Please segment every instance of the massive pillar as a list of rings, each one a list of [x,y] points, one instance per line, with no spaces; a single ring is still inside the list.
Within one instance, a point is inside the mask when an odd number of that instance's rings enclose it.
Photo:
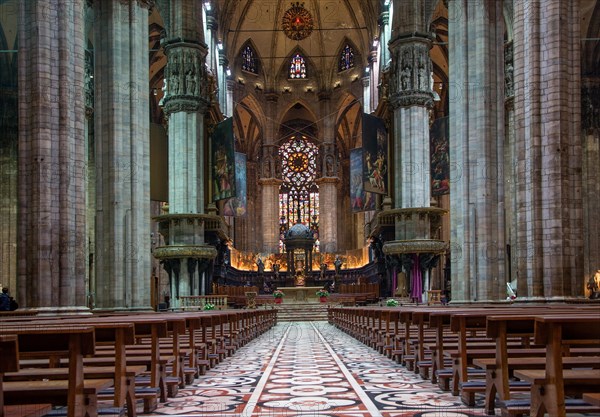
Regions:
[[[5,51],[0,54],[0,112],[0,285],[10,288],[10,294],[19,300],[17,284],[17,242],[18,170],[18,159],[17,148],[19,139],[18,118],[18,86],[17,35],[12,38],[6,37],[6,48],[14,52]],[[11,20],[18,16],[19,4],[18,0],[10,0],[0,5],[0,25],[4,26]]]
[[[530,0],[514,2],[514,67],[516,150],[517,214],[518,298],[553,299],[583,295],[583,242],[582,165],[580,81],[580,28],[579,3],[568,0]]]
[[[504,158],[504,55],[502,2],[495,0],[449,0],[449,14],[454,17],[449,20],[450,84],[450,160],[452,164],[451,193],[451,276],[453,301],[490,301],[506,298],[504,219],[504,184],[502,167]]]
[[[87,262],[85,188],[86,163],[84,129],[85,119],[83,93],[84,61],[84,0],[58,0],[51,2],[40,0],[20,1],[19,32],[19,111],[18,200],[19,206],[18,235],[18,272],[19,302],[23,307],[66,309],[84,309],[86,296],[85,277]]]
[[[95,111],[94,115],[96,163],[96,306],[105,309],[145,309],[150,307],[150,281],[151,277],[150,244],[149,122],[148,29],[148,14],[149,0],[121,0],[117,1],[95,1]]]
[[[319,94],[320,108],[322,117],[321,122],[321,134],[323,142],[319,150],[322,166],[317,167],[317,174],[320,177],[316,181],[319,188],[319,200],[320,210],[319,229],[320,251],[323,253],[332,253],[338,251],[338,216],[339,212],[338,203],[338,188],[340,181],[338,175],[338,157],[335,144],[335,120],[337,113],[332,109],[330,94],[326,93]]]
[[[280,229],[279,220],[280,216],[279,211],[279,189],[281,185],[281,163],[276,143],[277,139],[277,107],[278,95],[274,93],[268,93],[266,96],[266,123],[264,127],[264,133],[261,162],[260,167],[260,178],[259,183],[261,187],[261,224],[262,244],[261,251],[265,253],[279,253],[279,248]]]
[[[600,209],[600,162],[600,116],[600,77],[586,79],[582,92],[582,112],[584,157],[583,168],[583,174],[584,182],[583,186],[584,200],[584,246],[585,250],[584,255],[584,279],[586,283],[600,270]]]
[[[167,29],[167,34],[162,43],[167,57],[167,65],[165,71],[165,97],[163,101],[163,108],[168,118],[169,160],[169,214],[156,217],[160,232],[164,236],[166,245],[155,249],[154,256],[162,260],[169,275],[171,292],[172,306],[177,308],[180,296],[209,294],[212,289],[207,269],[217,253],[215,248],[207,244],[205,236],[210,226],[210,215],[205,215],[206,155],[204,116],[210,103],[210,94],[205,65],[207,50],[204,40],[202,17],[202,1],[179,0],[170,2],[169,17],[170,25]]]
[[[436,239],[431,232],[435,227],[444,211],[430,206],[431,193],[429,135],[429,110],[433,104],[433,95],[431,81],[432,65],[429,53],[431,46],[431,39],[428,30],[428,21],[433,10],[433,2],[394,0],[393,31],[394,35],[389,44],[392,60],[390,71],[390,104],[393,110],[393,133],[391,151],[395,179],[393,187],[393,208],[380,215],[393,217],[395,225],[395,240],[386,242],[383,247],[383,253],[392,256],[400,256],[406,273],[411,275],[412,289],[412,296],[417,302],[421,300],[422,284],[421,275],[427,277],[427,272],[437,261],[437,255],[445,250],[447,244]]]

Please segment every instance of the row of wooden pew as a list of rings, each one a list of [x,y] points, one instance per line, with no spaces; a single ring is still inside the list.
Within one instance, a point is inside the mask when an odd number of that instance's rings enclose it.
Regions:
[[[98,400],[110,399],[118,415],[126,410],[128,417],[136,417],[137,402],[143,403],[145,413],[153,412],[158,402],[177,395],[178,389],[184,387],[241,346],[272,327],[276,322],[276,310],[225,310],[174,313],[105,314],[84,316],[22,317],[8,317],[0,319],[0,417],[35,415],[43,415],[43,407],[64,407],[66,417],[98,416]],[[33,408],[27,404],[44,404]]]
[[[600,391],[600,305],[564,305],[456,307],[357,307],[353,308],[329,307],[329,321],[352,336],[402,364],[443,389],[461,397],[463,403],[474,407],[476,394],[484,394],[486,412],[492,416],[499,405],[503,416],[527,415],[541,417],[547,412],[550,416],[564,416],[566,412],[598,412]]]

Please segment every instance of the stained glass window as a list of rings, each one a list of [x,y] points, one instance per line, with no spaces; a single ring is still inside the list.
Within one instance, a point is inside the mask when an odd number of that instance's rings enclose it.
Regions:
[[[350,45],[346,44],[341,53],[340,57],[339,68],[339,72],[344,71],[354,67],[354,50]]]
[[[286,231],[299,220],[313,231],[314,238],[318,240],[319,236],[319,191],[315,181],[317,174],[317,163],[318,147],[302,135],[296,135],[291,137],[280,147],[279,152],[281,158],[283,183],[280,187],[279,199],[280,223],[280,240],[279,244],[280,252],[284,250],[283,239]],[[315,248],[318,252],[318,247],[316,243]]]
[[[299,54],[295,54],[292,59],[290,64],[289,77],[291,79],[307,79],[306,66],[305,59]]]
[[[258,74],[258,70],[257,68],[255,54],[251,46],[247,45],[242,52],[242,70],[256,74]]]

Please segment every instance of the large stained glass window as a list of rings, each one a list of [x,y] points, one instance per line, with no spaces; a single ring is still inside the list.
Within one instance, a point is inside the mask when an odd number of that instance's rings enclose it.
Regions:
[[[282,166],[282,176],[283,182],[280,187],[279,200],[280,222],[280,253],[284,250],[283,240],[285,233],[291,226],[299,221],[311,229],[316,240],[315,247],[318,252],[319,238],[319,190],[315,182],[316,178],[318,147],[302,135],[294,135],[284,142],[279,149]]]
[[[242,70],[256,74],[258,74],[258,70],[257,68],[255,54],[251,46],[247,45],[242,52]]]
[[[350,45],[346,44],[342,51],[340,56],[339,67],[339,72],[347,70],[354,67],[354,50]]]
[[[289,76],[290,79],[307,79],[306,66],[305,59],[299,54],[295,54],[292,58],[290,65]]]

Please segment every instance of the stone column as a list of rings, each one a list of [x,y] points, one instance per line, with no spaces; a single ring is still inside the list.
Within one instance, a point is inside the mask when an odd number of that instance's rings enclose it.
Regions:
[[[378,20],[380,27],[380,40],[379,38],[381,54],[380,63],[380,67],[381,71],[387,68],[389,64],[390,56],[389,50],[387,46],[390,39],[390,29],[389,24],[390,16],[389,5],[382,5],[382,10]]]
[[[389,42],[392,56],[391,91],[390,103],[393,109],[394,132],[392,156],[394,163],[396,179],[394,183],[394,208],[430,207],[430,189],[429,114],[429,110],[433,104],[433,96],[430,84],[430,75],[432,68],[429,52],[431,41],[427,35],[400,33]]]
[[[95,106],[96,190],[96,291],[97,307],[105,309],[146,309],[150,307],[150,287],[151,278],[150,241],[149,126],[148,43],[148,9],[151,4],[149,0],[94,1],[95,21]]]
[[[206,271],[209,264],[216,254],[216,250],[206,244],[205,233],[207,218],[195,216],[204,214],[206,209],[205,191],[206,148],[204,117],[210,103],[211,93],[206,71],[207,46],[204,42],[203,21],[202,17],[203,3],[199,0],[178,0],[170,2],[169,16],[171,24],[162,43],[167,59],[165,74],[165,97],[163,101],[163,108],[168,119],[169,155],[169,215],[154,218],[167,224],[165,219],[170,218],[169,227],[161,230],[168,246],[155,251],[155,256],[171,263],[171,297],[173,306],[178,307],[177,295],[205,295],[210,288]],[[174,279],[173,270],[178,279]]]
[[[582,91],[582,118],[584,155],[583,168],[584,222],[584,282],[588,282],[600,268],[600,209],[600,158],[600,77],[585,79]]]
[[[261,224],[262,244],[261,251],[267,253],[275,253],[279,252],[279,239],[280,235],[279,222],[279,190],[282,183],[281,176],[281,162],[279,154],[279,150],[276,144],[278,131],[277,118],[277,106],[278,96],[275,92],[265,93],[266,103],[266,124],[264,127],[264,134],[261,163],[258,168],[260,178],[259,182],[262,191],[261,196]]]
[[[19,3],[19,78],[18,211],[18,270],[19,302],[22,307],[45,308],[59,311],[84,309],[86,293],[85,282],[87,263],[85,188],[86,163],[84,130],[85,120],[83,93],[84,61],[84,0],[58,0],[52,2],[33,0]]]
[[[320,129],[322,140],[322,144],[319,150],[320,156],[318,160],[321,161],[321,166],[317,168],[317,175],[321,177],[316,181],[319,188],[319,229],[320,251],[323,253],[332,253],[337,252],[338,248],[338,186],[340,182],[338,171],[338,157],[335,142],[335,123],[336,113],[332,107],[330,94],[327,92],[320,92],[319,97],[320,110],[322,116]]]
[[[419,275],[413,275],[418,267],[423,277],[427,276],[426,259],[432,259],[446,249],[446,244],[432,236],[431,231],[438,219],[446,211],[430,207],[431,195],[429,129],[429,111],[433,105],[433,96],[431,80],[432,65],[429,53],[431,46],[431,37],[428,31],[428,22],[433,11],[433,4],[414,0],[410,1],[394,0],[393,30],[394,36],[389,43],[392,60],[389,76],[390,92],[389,102],[393,112],[393,136],[391,140],[391,155],[394,179],[393,188],[393,211],[387,213],[394,218],[395,228],[395,240],[385,242],[382,249],[385,254],[391,256],[399,256],[399,260],[407,259],[411,262],[419,262],[413,267],[406,261],[404,267],[405,272],[417,280]],[[412,295],[419,301],[422,295],[414,290]],[[423,287],[423,294],[429,288]],[[383,283],[388,288],[389,282]]]
[[[20,301],[20,296],[17,285],[17,263],[18,189],[17,185],[19,176],[18,169],[19,115],[18,67],[17,40],[16,35],[12,44],[8,41],[7,49],[15,52],[4,51],[0,56],[0,105],[0,262],[0,284],[10,289],[10,295]],[[3,16],[12,15],[16,18],[19,12],[19,2],[14,1],[3,3]]]
[[[513,44],[511,40],[509,43],[505,44],[504,63],[504,70],[505,86],[504,90],[505,98],[505,121],[504,174],[505,194],[504,207],[505,205],[506,244],[510,246],[510,253],[506,253],[507,258],[505,264],[507,269],[506,274],[507,280],[512,282],[517,279],[516,268],[518,256],[515,250],[517,246],[516,239],[518,227],[516,214],[517,210],[516,197],[517,185],[515,181],[517,164],[515,163],[517,152],[515,138],[514,92],[514,73]]]
[[[516,162],[517,204],[518,298],[551,299],[583,295],[583,239],[582,166],[580,79],[580,28],[579,3],[566,0],[530,0],[514,2],[514,59],[515,115],[517,158]]]
[[[502,167],[504,159],[504,58],[502,2],[495,0],[449,0],[449,12],[454,18],[449,20],[449,37],[451,90],[450,109],[450,135],[452,142],[450,147],[451,175],[452,190],[450,196],[452,258],[451,273],[453,301],[490,301],[506,298],[504,219],[504,184]]]

